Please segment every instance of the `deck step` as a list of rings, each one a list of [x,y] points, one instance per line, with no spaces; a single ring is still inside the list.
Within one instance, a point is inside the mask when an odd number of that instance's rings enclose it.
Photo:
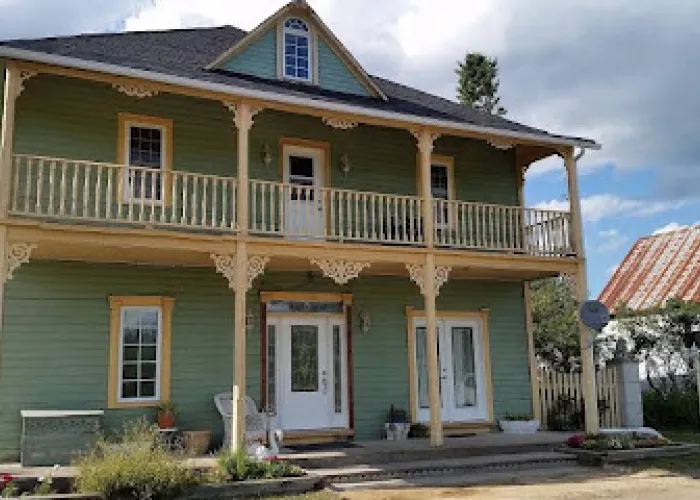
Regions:
[[[335,469],[361,465],[413,462],[482,457],[500,455],[553,452],[560,448],[563,442],[548,442],[544,443],[507,444],[476,446],[461,446],[437,448],[423,447],[412,449],[354,449],[325,452],[294,454],[285,455],[285,458],[305,469]]]
[[[492,485],[507,485],[524,484],[561,478],[590,477],[601,474],[600,469],[564,463],[562,464],[550,464],[543,466],[521,467],[513,467],[508,469],[474,470],[465,475],[463,470],[456,473],[433,476],[426,476],[372,480],[353,482],[332,483],[328,488],[333,491],[338,492],[379,489],[384,490],[405,488],[438,487],[447,488]]]
[[[384,464],[359,464],[346,467],[319,469],[309,469],[308,474],[324,478],[327,483],[353,483],[399,479],[427,477],[461,474],[468,472],[481,473],[490,471],[541,468],[576,464],[576,458],[569,454],[554,452],[533,452],[527,453],[507,454],[460,458],[444,458],[436,460],[424,460],[408,462],[388,462]]]

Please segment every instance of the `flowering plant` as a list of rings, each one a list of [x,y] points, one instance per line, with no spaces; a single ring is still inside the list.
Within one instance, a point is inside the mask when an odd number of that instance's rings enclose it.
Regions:
[[[574,448],[581,448],[583,445],[585,441],[585,437],[581,434],[576,434],[567,439],[567,444],[568,446]]]

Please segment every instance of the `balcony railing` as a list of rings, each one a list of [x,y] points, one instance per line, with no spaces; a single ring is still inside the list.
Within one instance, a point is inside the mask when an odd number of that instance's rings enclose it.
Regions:
[[[238,231],[236,208],[238,186],[235,178],[86,161],[27,155],[13,155],[10,214],[56,221],[165,228],[214,233],[234,233]],[[362,243],[403,246],[425,246],[425,239],[421,197],[357,191],[255,180],[251,180],[249,186],[249,232],[255,235],[295,239]],[[570,217],[567,212],[458,201],[434,200],[434,240],[437,247],[508,253],[519,253],[560,257],[572,255]]]

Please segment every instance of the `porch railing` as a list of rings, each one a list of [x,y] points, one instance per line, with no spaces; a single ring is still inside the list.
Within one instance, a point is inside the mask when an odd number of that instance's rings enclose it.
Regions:
[[[236,178],[87,161],[18,154],[13,156],[10,214],[52,220],[70,220],[81,223],[103,223],[175,228],[209,232],[234,232],[238,230],[236,211],[238,187]],[[422,213],[423,201],[421,197],[290,184],[253,179],[249,185],[249,232],[255,235],[303,239],[408,246],[425,246],[425,237]],[[572,256],[570,215],[564,212],[471,202],[434,200],[434,236],[437,247],[552,256]]]
[[[542,255],[565,256],[573,253],[570,237],[570,216],[568,212],[522,208],[524,207],[445,200],[436,200],[434,205],[435,231],[435,241],[438,246],[512,252],[524,252]]]
[[[146,224],[202,230],[235,231],[237,227],[235,209],[238,183],[235,178],[161,170],[96,162],[14,154],[10,213],[16,215],[82,221],[103,221],[126,224]]]

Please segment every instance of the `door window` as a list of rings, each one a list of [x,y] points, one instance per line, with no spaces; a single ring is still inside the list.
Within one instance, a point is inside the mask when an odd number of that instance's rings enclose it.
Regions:
[[[312,201],[314,198],[313,186],[314,188],[314,162],[313,158],[301,156],[297,156],[289,155],[289,183],[293,185],[291,189],[291,200]],[[307,189],[295,188],[294,186],[303,186],[311,189]]]
[[[291,388],[292,392],[317,392],[319,389],[319,379],[318,375],[319,371],[319,337],[318,327],[311,325],[291,325]]]
[[[425,327],[416,327],[416,360],[418,384],[418,404],[420,408],[428,408],[429,404],[427,367],[427,352],[426,348],[427,344],[427,331]]]
[[[449,200],[450,196],[450,179],[448,166],[443,164],[431,164],[431,194],[434,199]],[[448,208],[447,204],[443,204],[442,209],[437,209],[434,216],[436,225],[442,225],[448,223]]]
[[[477,392],[473,330],[471,327],[453,327],[451,331],[453,366],[453,385],[454,403],[457,408],[471,407],[477,405]]]

